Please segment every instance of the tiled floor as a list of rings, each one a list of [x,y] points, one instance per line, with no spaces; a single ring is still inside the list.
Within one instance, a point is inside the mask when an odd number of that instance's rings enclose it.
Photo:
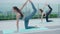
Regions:
[[[52,32],[50,31],[55,32],[55,34],[60,32],[60,18],[52,18],[50,19],[54,21],[52,22],[46,22],[44,18],[42,23],[40,19],[31,19],[29,22],[29,26],[35,26],[40,28],[28,29],[27,31],[24,27],[24,21],[22,20],[19,21],[19,32],[18,33],[14,33],[12,32],[16,31],[16,20],[10,20],[0,21],[0,31],[4,32],[2,33],[5,34],[9,34],[7,33],[11,34],[13,33],[14,34],[18,34],[22,33],[26,34],[24,33],[28,34],[26,33],[30,34],[34,34],[32,33],[37,34],[36,32],[38,32],[38,34],[41,33],[39,34],[44,34],[44,33],[41,32],[46,32],[45,34],[47,33],[47,32],[51,32],[49,34]],[[1,33],[0,32],[0,34],[1,34]],[[54,34],[54,33],[53,32],[53,34]]]

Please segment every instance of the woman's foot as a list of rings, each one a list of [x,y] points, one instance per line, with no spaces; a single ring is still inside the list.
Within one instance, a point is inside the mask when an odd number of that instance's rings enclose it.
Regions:
[[[54,22],[52,20],[48,20],[47,22]]]
[[[37,28],[39,27],[29,26],[25,29],[30,29]]]
[[[14,33],[18,33],[20,31],[14,31]]]

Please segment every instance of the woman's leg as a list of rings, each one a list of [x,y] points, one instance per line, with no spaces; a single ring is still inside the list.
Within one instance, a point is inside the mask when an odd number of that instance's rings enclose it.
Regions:
[[[28,28],[29,20],[30,19],[26,18],[24,20],[25,29],[27,29]]]
[[[26,29],[37,28],[33,26],[28,26],[29,22],[29,18],[28,17],[24,19],[25,24],[24,22],[25,28]]]
[[[33,12],[28,16],[26,17],[29,19],[30,19],[36,14],[37,10],[32,2],[31,3],[33,10]]]
[[[46,20],[48,23],[48,14],[46,14]]]
[[[25,17],[24,22],[25,20],[25,28],[27,29],[34,28],[36,27],[32,27],[30,26],[31,27],[28,26],[29,22],[29,18],[30,19],[34,16],[37,11],[33,3],[31,3],[32,7],[34,10],[29,16]]]
[[[16,24],[17,26],[17,33],[19,30],[19,19]]]
[[[48,5],[49,9],[50,9],[48,13],[46,13],[46,21],[48,22],[52,22],[52,20],[48,20],[48,16],[51,14],[52,10],[53,9],[49,6],[51,5]]]

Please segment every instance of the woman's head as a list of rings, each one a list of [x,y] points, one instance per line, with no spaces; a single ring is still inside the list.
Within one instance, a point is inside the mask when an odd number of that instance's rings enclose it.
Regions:
[[[42,14],[43,10],[41,9],[39,9],[41,12]]]
[[[23,16],[23,15],[20,9],[15,6],[13,8],[14,12],[15,11],[21,15],[22,18]]]
[[[20,11],[19,8],[18,9],[15,5],[13,8],[14,11]]]

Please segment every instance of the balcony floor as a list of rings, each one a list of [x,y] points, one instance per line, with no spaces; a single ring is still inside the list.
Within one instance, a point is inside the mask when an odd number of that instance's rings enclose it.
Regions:
[[[22,33],[26,34],[24,33],[29,34],[34,34],[32,33],[37,34],[36,32],[39,32],[37,33],[39,34],[39,33],[44,34],[43,32],[45,32],[45,34],[46,34],[49,30],[49,33],[47,34],[50,34],[53,30],[54,33],[52,34],[56,34],[60,33],[60,18],[53,18],[49,19],[54,21],[52,22],[46,22],[44,18],[42,23],[40,19],[31,19],[29,22],[29,26],[35,26],[40,28],[28,29],[28,30],[24,28],[24,21],[22,20],[19,21],[19,32],[16,33],[15,31],[16,31],[16,20],[10,20],[0,21],[0,31],[4,32],[2,33],[5,34],[13,34],[11,33],[16,34],[20,34]],[[57,31],[59,32],[56,32]],[[1,34],[1,33],[0,32],[0,34]],[[14,33],[14,32],[15,32],[15,33]]]

